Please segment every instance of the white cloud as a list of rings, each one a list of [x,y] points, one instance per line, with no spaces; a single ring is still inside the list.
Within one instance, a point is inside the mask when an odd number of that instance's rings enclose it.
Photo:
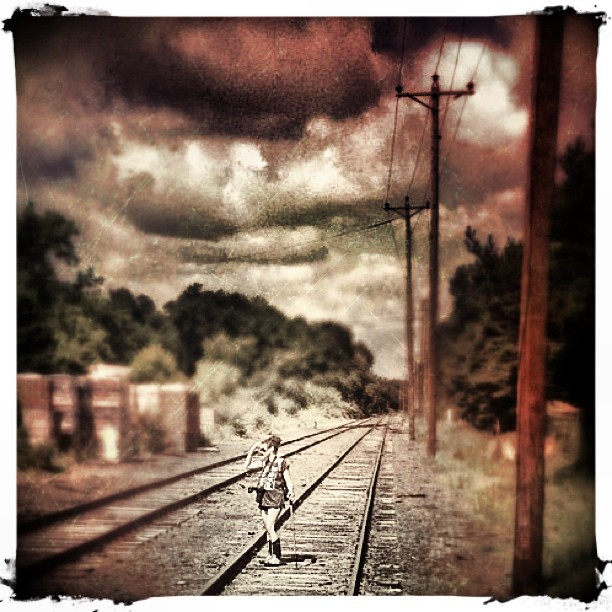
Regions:
[[[483,240],[489,234],[493,235],[499,247],[505,245],[507,238],[521,239],[523,231],[523,223],[525,208],[525,194],[523,188],[516,188],[490,193],[487,198],[476,206],[470,206],[461,205],[450,212],[444,205],[440,207],[441,225],[441,234],[448,236],[463,236],[464,229],[469,225],[476,229]]]
[[[338,150],[335,146],[327,146],[308,157],[293,161],[283,167],[279,173],[279,187],[285,194],[302,199],[313,202],[323,199],[332,201],[352,199],[359,195],[359,191],[354,183],[346,174],[344,165]]]
[[[482,43],[465,42],[459,47],[459,42],[446,42],[437,72],[441,75],[440,85],[443,91],[448,89],[465,91],[469,81],[474,77],[475,95],[458,99],[442,97],[441,102],[442,115],[446,115],[446,126],[454,131],[461,117],[456,136],[458,140],[477,142],[480,146],[491,147],[504,144],[523,135],[528,125],[528,112],[526,108],[517,106],[514,95],[514,88],[518,86],[520,74],[517,61],[510,56],[487,47],[483,48]],[[425,73],[432,74],[439,56],[439,46],[430,50]]]
[[[209,148],[202,141],[186,141],[182,147],[174,149],[157,144],[150,145],[132,141],[122,140],[122,151],[111,158],[118,171],[119,181],[126,181],[137,174],[146,173],[154,177],[153,186],[156,193],[179,193],[182,189],[192,194],[199,194],[207,199],[219,196],[220,186],[224,180],[227,165],[213,142]]]
[[[263,196],[267,188],[267,179],[262,173],[269,164],[263,157],[259,147],[250,143],[238,142],[230,145],[228,154],[229,162],[226,172],[227,182],[222,191],[221,199],[225,210],[240,226],[246,222],[254,220],[257,214],[257,205],[258,197]]]
[[[262,156],[260,149],[256,145],[249,143],[238,142],[230,145],[229,156],[233,166],[240,166],[256,172],[263,170],[267,167],[268,163]]]
[[[274,227],[242,232],[224,239],[217,241],[217,247],[225,248],[236,254],[250,255],[257,254],[282,257],[286,255],[307,252],[324,244],[321,229],[305,226],[298,229],[289,229]]]

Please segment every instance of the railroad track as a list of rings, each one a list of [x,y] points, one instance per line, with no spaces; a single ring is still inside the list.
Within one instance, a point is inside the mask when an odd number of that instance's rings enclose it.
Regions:
[[[387,563],[375,569],[372,562],[378,562],[377,555],[367,555],[373,521],[389,521],[388,511],[381,507],[375,512],[377,488],[388,426],[386,422],[369,429],[333,461],[326,470],[311,482],[295,501],[292,508],[286,508],[279,517],[278,526],[286,525],[280,532],[283,543],[283,565],[271,569],[263,565],[265,532],[258,533],[208,581],[201,595],[357,595],[361,593],[364,574],[368,576],[368,583],[383,587],[376,592],[388,594],[401,592],[394,577],[388,580],[389,569],[395,571],[397,566]],[[393,475],[388,473],[390,462],[386,469],[387,488]],[[386,546],[378,541],[379,552]],[[369,586],[366,592],[375,592]]]
[[[240,482],[248,477],[253,470],[245,471],[242,467],[245,453],[237,456],[168,478],[35,519],[18,527],[17,590],[29,591],[32,579],[53,571],[60,566],[71,563],[94,550],[125,537],[146,525],[153,525],[142,539],[139,535],[132,543],[158,535],[165,529],[175,526],[190,516],[189,512],[179,519],[174,518],[163,524],[163,516],[202,502],[216,493],[226,491],[237,483],[244,488]],[[364,426],[364,422],[357,422],[293,439],[285,443],[283,454],[289,456],[304,452],[331,439]]]

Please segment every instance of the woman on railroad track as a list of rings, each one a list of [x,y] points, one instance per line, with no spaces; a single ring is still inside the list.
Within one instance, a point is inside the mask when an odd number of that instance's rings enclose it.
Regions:
[[[293,497],[294,489],[289,470],[289,465],[285,458],[277,453],[281,441],[279,437],[274,435],[259,443],[255,443],[250,449],[245,460],[245,469],[262,467],[258,480],[256,501],[259,507],[267,534],[269,557],[263,562],[267,565],[279,565],[281,561],[281,542],[274,525],[286,500],[290,503]],[[259,456],[254,458],[255,453]]]

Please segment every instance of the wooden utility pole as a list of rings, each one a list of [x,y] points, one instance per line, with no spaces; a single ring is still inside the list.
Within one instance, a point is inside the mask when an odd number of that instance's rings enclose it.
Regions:
[[[414,362],[414,327],[413,304],[412,255],[412,228],[411,217],[409,213],[409,200],[406,195],[405,204],[406,209],[405,226],[405,250],[407,271],[406,280],[406,323],[405,327],[406,331],[407,359],[407,391],[409,426],[409,440],[415,441],[415,392],[414,377],[415,373]]]
[[[412,262],[412,230],[411,217],[430,206],[411,206],[406,195],[403,207],[393,207],[386,201],[384,207],[386,211],[392,210],[404,217],[405,221],[405,244],[406,266],[406,314],[405,331],[407,353],[406,368],[406,387],[405,400],[408,414],[409,432],[410,441],[415,441],[415,390],[414,379],[415,375],[414,356],[414,318],[413,295]]]
[[[550,206],[554,196],[554,178],[557,155],[557,136],[564,21],[563,11],[536,17],[536,36],[537,62],[534,71],[530,153],[531,163],[522,270],[521,311],[519,338],[519,364],[517,390],[517,460],[515,534],[512,590],[514,596],[541,594],[542,582],[544,485],[544,445],[546,418],[545,376],[546,372],[546,333],[548,282]]]
[[[421,306],[421,328],[420,351],[419,378],[419,413],[421,417],[425,414],[426,406],[425,398],[428,397],[427,388],[427,379],[425,375],[425,365],[423,364],[429,363],[428,350],[428,335],[425,330],[428,330],[428,307],[427,300],[423,300]]]
[[[460,90],[440,91],[439,76],[435,73],[432,77],[432,84],[430,92],[422,92],[402,93],[402,86],[397,86],[397,97],[407,97],[417,102],[432,112],[432,141],[431,174],[432,182],[431,193],[429,251],[429,325],[428,396],[429,411],[428,420],[428,455],[433,457],[436,453],[437,382],[438,378],[438,362],[436,342],[436,330],[439,308],[439,163],[440,125],[439,118],[440,96],[452,96],[456,98],[466,95],[471,95],[475,94],[473,82],[467,83],[467,90]],[[419,98],[426,97],[431,99],[429,105]]]

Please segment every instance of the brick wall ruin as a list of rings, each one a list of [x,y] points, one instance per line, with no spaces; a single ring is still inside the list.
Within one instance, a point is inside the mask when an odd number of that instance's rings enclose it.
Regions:
[[[21,424],[28,433],[30,442],[34,445],[42,444],[51,441],[53,434],[53,413],[51,403],[51,385],[48,377],[36,374],[23,374],[18,376],[18,382],[17,394],[20,412]]]
[[[63,450],[70,448],[113,462],[120,461],[133,454],[133,440],[138,434],[141,415],[156,415],[166,432],[168,445],[165,452],[180,454],[196,451],[200,441],[200,411],[199,394],[183,384],[150,385],[131,385],[127,380],[95,377],[75,377],[67,375],[46,376],[35,374],[19,374],[17,378],[19,415],[30,441],[34,445],[53,443]]]

